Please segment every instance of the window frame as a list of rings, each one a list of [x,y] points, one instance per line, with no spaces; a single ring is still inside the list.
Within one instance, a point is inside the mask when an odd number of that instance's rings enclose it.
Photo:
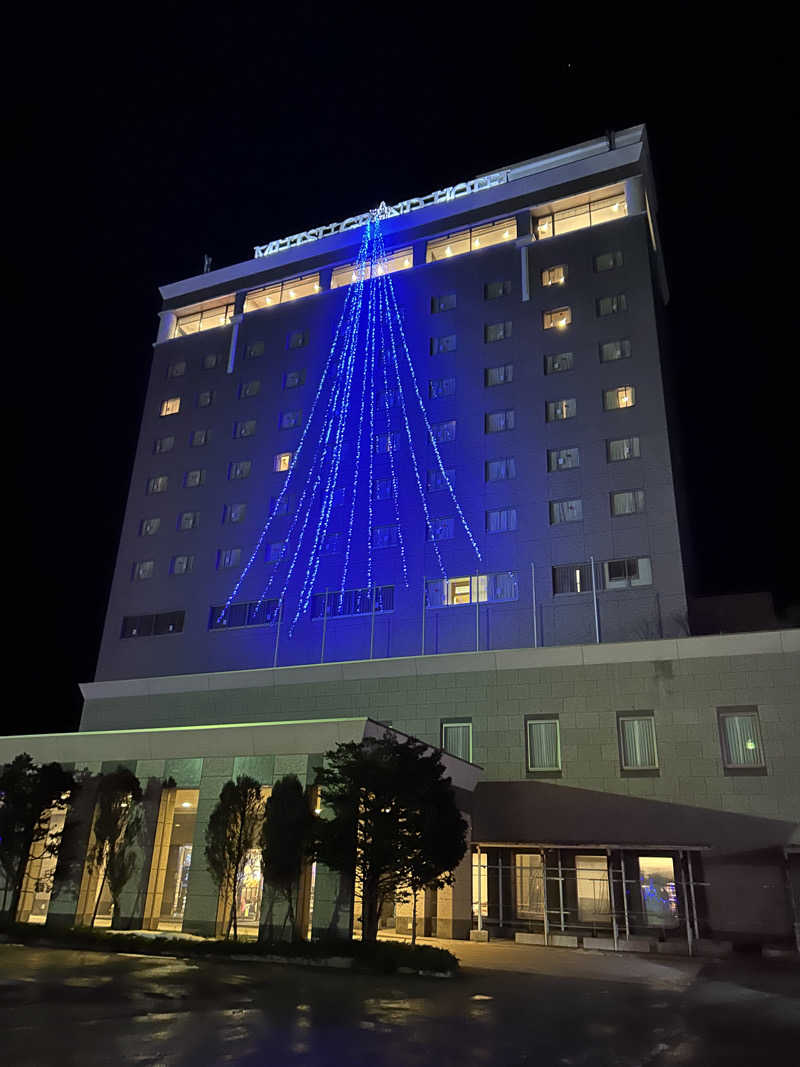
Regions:
[[[766,776],[768,772],[763,736],[758,705],[729,705],[716,707],[721,760],[724,776]],[[749,715],[754,719],[761,760],[759,764],[737,764],[728,762],[726,752],[728,748],[723,720],[738,715],[738,716]]]
[[[469,757],[466,762],[472,763],[473,753],[473,722],[471,716],[465,716],[458,718],[446,718],[440,720],[440,748],[443,753],[458,759],[463,759],[449,751],[445,746],[445,732],[447,727],[468,727],[469,747]]]
[[[563,775],[563,757],[560,733],[560,718],[558,714],[525,714],[524,719],[524,732],[526,776],[536,778],[544,777],[551,778],[557,778]],[[556,727],[556,743],[558,758],[558,767],[532,767],[531,752],[530,723],[554,723]]]
[[[644,710],[630,710],[617,713],[616,718],[619,759],[619,769],[621,777],[659,777],[661,769],[660,764],[654,711]],[[649,766],[628,766],[625,762],[625,750],[622,724],[627,721],[649,721],[652,734],[652,740],[655,763]]]

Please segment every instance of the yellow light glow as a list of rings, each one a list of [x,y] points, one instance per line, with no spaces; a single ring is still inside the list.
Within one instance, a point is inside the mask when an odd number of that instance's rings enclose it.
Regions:
[[[755,742],[752,740],[748,740],[746,743],[746,748],[750,750],[755,750],[756,746]]]
[[[314,286],[314,291],[317,292],[320,290],[320,287],[318,283],[315,283]]]
[[[475,238],[475,248],[480,247],[480,238]]]
[[[289,291],[289,295],[292,300],[295,296],[295,291],[292,289],[290,289]]]
[[[272,303],[272,299],[269,297],[266,298],[266,303],[267,305],[271,305]]]
[[[504,239],[508,239],[510,235],[509,232],[509,230],[505,230],[503,235]]]
[[[612,210],[616,212],[617,211],[619,210],[619,205],[620,204],[616,203],[612,205]]]
[[[408,257],[407,256],[404,260],[404,266],[408,267],[409,265],[410,267],[410,261]]]
[[[446,256],[450,256],[452,255],[452,251],[451,246],[448,245],[445,250],[445,252]]]
[[[557,325],[559,329],[563,329],[566,325],[566,319],[563,318],[558,321]]]

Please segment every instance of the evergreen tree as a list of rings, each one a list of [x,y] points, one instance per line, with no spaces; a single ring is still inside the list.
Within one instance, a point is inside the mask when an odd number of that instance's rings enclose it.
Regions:
[[[362,939],[368,943],[376,941],[379,915],[384,901],[415,887],[445,885],[452,880],[452,872],[465,853],[467,824],[458,811],[450,779],[445,778],[441,753],[411,738],[401,742],[388,733],[381,738],[368,738],[361,742],[340,743],[335,750],[326,754],[326,766],[317,772],[317,782],[330,815],[324,814],[315,821],[314,856],[335,870],[356,876],[360,884]]]
[[[266,804],[266,814],[260,837],[264,883],[280,893],[287,903],[287,914],[283,924],[288,920],[293,940],[300,936],[296,926],[295,903],[303,865],[309,854],[313,816],[310,810],[308,799],[298,778],[294,774],[288,775],[276,782]]]
[[[3,768],[0,774],[0,872],[3,878],[3,905],[0,911],[6,912],[12,922],[16,918],[29,859],[40,859],[46,856],[58,856],[62,833],[50,834],[50,821],[52,813],[65,810],[76,794],[78,785],[73,774],[64,770],[58,762],[36,765],[28,753],[22,753]]]
[[[264,815],[264,808],[260,784],[250,776],[240,776],[235,781],[229,780],[222,788],[219,799],[210,816],[205,835],[205,852],[208,869],[221,894],[223,909],[223,927],[227,939],[233,931],[233,939],[238,941],[237,897],[248,852],[257,846]]]
[[[143,794],[139,780],[128,768],[119,765],[116,771],[102,775],[98,786],[92,844],[87,854],[90,870],[103,870],[95,902],[91,925],[95,922],[104,886],[108,884],[113,903],[113,915],[117,921],[121,920],[120,900],[123,889],[135,871],[137,859],[137,847],[140,842],[142,829],[142,804]]]

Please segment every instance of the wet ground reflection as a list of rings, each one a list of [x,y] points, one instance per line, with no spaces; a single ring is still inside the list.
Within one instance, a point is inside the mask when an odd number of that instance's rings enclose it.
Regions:
[[[674,1064],[733,1067],[760,1061],[773,1054],[785,1056],[800,1038],[800,999],[792,1000],[792,991],[759,993],[732,980],[699,979],[685,990],[651,989],[645,984],[600,981],[534,973],[467,971],[451,981],[412,977],[368,976],[296,970],[260,964],[205,963],[18,948],[0,945],[0,1017],[3,1064],[37,1067],[53,1064],[92,1067],[111,1063],[179,1067],[219,1064],[400,1065],[480,1065],[565,1064],[657,1067]]]

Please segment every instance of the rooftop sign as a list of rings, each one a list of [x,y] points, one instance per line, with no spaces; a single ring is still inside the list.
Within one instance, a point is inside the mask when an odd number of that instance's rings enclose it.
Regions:
[[[435,204],[446,203],[458,198],[508,182],[508,171],[504,170],[453,185],[445,189],[433,192],[425,196],[412,198],[382,210],[383,217],[396,217]],[[304,231],[254,248],[254,258],[260,258],[364,225],[370,217],[371,212],[366,212],[358,216],[348,218],[342,221]]]

